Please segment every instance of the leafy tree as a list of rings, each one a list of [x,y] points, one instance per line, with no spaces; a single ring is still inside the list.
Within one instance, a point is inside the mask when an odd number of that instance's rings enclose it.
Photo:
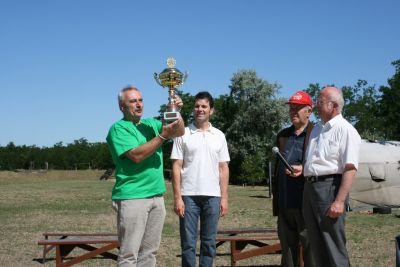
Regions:
[[[226,118],[230,121],[230,126],[226,125],[226,134],[230,152],[231,160],[230,166],[231,172],[231,182],[236,183],[243,182],[243,175],[247,175],[249,169],[249,161],[244,165],[245,161],[252,156],[260,159],[253,162],[253,173],[264,173],[263,178],[267,177],[264,172],[266,162],[272,158],[271,147],[275,145],[276,134],[288,120],[287,108],[284,104],[284,100],[276,97],[279,91],[280,86],[277,84],[272,84],[264,80],[259,78],[254,70],[241,70],[232,76],[230,88],[230,99],[226,99],[225,103],[230,107]],[[247,179],[246,182],[252,182]],[[222,121],[220,117],[218,121]]]
[[[214,100],[214,112],[211,118],[211,123],[220,130],[225,133],[228,129],[233,123],[235,119],[233,115],[237,113],[239,109],[239,107],[232,97],[228,95],[223,95]]]
[[[52,147],[54,148],[49,149],[49,156],[48,160],[50,169],[70,169],[72,165],[69,164],[69,156],[67,153],[67,149],[62,142],[58,142]]]
[[[18,149],[13,142],[9,142],[6,146],[1,148],[0,153],[0,163],[1,169],[9,170],[14,169],[20,164],[21,164],[19,156]],[[19,165],[21,166],[20,169],[23,165]]]
[[[109,151],[107,143],[103,143],[101,142],[93,144],[92,149],[91,155],[95,157],[91,160],[93,168],[98,169],[107,169],[114,168],[114,165],[112,159],[111,154]]]
[[[319,91],[322,89],[319,83],[312,83],[308,85],[310,86],[303,91],[307,92],[310,95],[313,101],[313,103],[316,103],[319,95]],[[316,119],[318,120],[319,118],[317,110],[315,105],[313,105],[312,112]]]
[[[367,81],[363,80],[359,80],[355,86],[344,86],[342,89],[345,100],[345,106],[343,110],[343,116],[353,124],[363,138],[374,140],[383,138],[383,133],[380,129],[380,120],[378,117],[379,106],[378,105],[379,94],[377,89],[373,86],[368,85]]]
[[[265,175],[264,171],[260,168],[260,166],[264,166],[263,157],[260,151],[258,153],[254,155],[250,155],[246,157],[242,164],[241,172],[239,175],[239,179],[241,183],[254,185],[262,183],[264,180]]]
[[[379,102],[379,115],[382,121],[384,129],[384,135],[385,139],[400,140],[400,122],[399,118],[400,102],[400,60],[392,61],[392,64],[395,68],[395,73],[392,78],[388,79],[388,86],[382,86],[378,89],[382,94],[381,99]]]

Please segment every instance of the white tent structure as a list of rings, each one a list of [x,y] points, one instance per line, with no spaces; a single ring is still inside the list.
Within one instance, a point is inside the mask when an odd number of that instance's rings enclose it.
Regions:
[[[360,148],[359,167],[350,195],[350,199],[375,206],[400,207],[400,142],[398,141],[372,142],[363,140]]]

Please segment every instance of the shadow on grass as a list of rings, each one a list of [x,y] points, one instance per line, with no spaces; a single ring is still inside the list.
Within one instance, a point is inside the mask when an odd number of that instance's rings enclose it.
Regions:
[[[54,261],[55,263],[56,259],[55,257],[46,257],[46,259],[47,260],[43,261],[43,258],[36,258],[32,259],[33,262],[37,262],[41,264],[43,264]],[[110,258],[102,257],[103,256],[98,256],[96,257],[92,257],[89,259],[84,260],[84,261],[94,259],[99,260],[103,259],[106,260],[110,260]],[[64,259],[63,257],[64,262],[68,262],[68,261],[73,259],[76,257],[65,257]],[[111,260],[113,260],[112,258]]]
[[[272,198],[264,195],[253,195],[255,196],[250,196],[248,197],[255,198]]]
[[[42,258],[36,258],[32,259],[33,262],[37,262],[41,264],[44,264],[45,263]],[[46,258],[46,262],[48,260],[53,261],[56,259],[54,258],[48,258],[47,260]]]
[[[216,256],[229,256],[232,254],[228,253],[217,253]],[[181,254],[177,254],[176,256],[177,258],[181,258],[183,256]],[[201,256],[197,253],[196,256],[197,257]]]
[[[237,263],[236,266],[239,267],[278,267],[281,265],[241,265]],[[216,256],[229,256],[232,254],[228,253],[217,253]],[[215,265],[215,267],[231,267],[231,265]],[[181,254],[177,254],[176,257],[181,257]],[[201,255],[197,254],[196,253],[196,257],[198,257]]]
[[[235,265],[238,267],[278,267],[281,265]],[[216,265],[216,267],[229,267],[232,265]]]

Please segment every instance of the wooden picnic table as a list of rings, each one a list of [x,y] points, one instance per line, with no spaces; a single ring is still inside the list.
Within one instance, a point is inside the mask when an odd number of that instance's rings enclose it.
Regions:
[[[281,247],[278,236],[276,228],[243,228],[241,229],[233,229],[219,230],[216,240],[217,242],[217,248],[221,245],[226,242],[230,242],[231,262],[231,266],[234,267],[236,266],[237,261],[249,258],[266,254],[273,254],[281,252]],[[245,249],[249,245],[256,246],[249,248]]]
[[[56,267],[67,267],[99,255],[116,260],[117,260],[117,255],[108,251],[119,248],[118,238],[116,233],[83,233],[61,232],[47,232],[43,233],[44,239],[38,241],[38,245],[43,245],[43,264],[46,260],[47,253],[54,248],[56,249]],[[222,229],[218,231],[216,239],[216,246],[218,247],[228,241],[230,245],[231,261],[232,267],[236,266],[237,261],[260,255],[275,253],[280,253],[281,249],[276,228],[240,228],[238,229]],[[65,260],[66,256],[76,247],[82,248],[88,252],[78,256],[68,261]],[[255,247],[246,247],[252,245]]]
[[[47,254],[51,250],[55,248],[56,250],[56,267],[64,267],[73,265],[87,259],[92,258],[98,255],[101,255],[106,258],[117,259],[117,255],[109,252],[109,251],[120,247],[116,233],[83,233],[61,232],[43,232],[44,239],[38,241],[38,245],[43,245],[43,254],[42,263],[45,263]],[[64,262],[66,257],[76,246],[89,252],[81,255],[69,261]],[[97,244],[97,247],[93,246]]]

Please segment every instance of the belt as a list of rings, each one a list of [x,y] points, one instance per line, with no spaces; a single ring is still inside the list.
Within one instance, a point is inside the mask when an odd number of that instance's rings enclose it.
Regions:
[[[308,176],[304,177],[305,181],[310,183],[324,181],[331,178],[341,178],[342,176],[342,174],[328,174],[330,175],[313,176]]]
[[[145,198],[152,198],[159,197],[163,197],[163,194],[158,194],[151,196]]]

